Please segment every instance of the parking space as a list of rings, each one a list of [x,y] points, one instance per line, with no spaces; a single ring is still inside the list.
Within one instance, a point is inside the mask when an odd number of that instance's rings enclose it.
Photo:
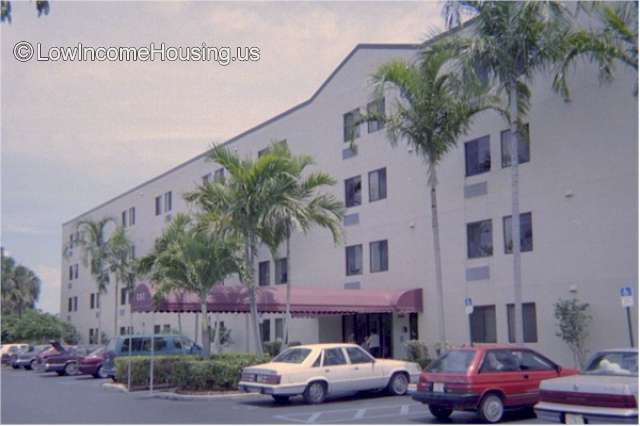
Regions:
[[[148,392],[125,393],[106,389],[102,386],[107,380],[95,379],[89,376],[61,377],[54,373],[38,374],[33,372],[2,367],[2,400],[1,423],[95,424],[271,424],[429,424],[438,422],[428,413],[427,407],[412,400],[409,396],[394,397],[377,394],[366,394],[329,400],[319,405],[306,405],[301,398],[293,398],[290,404],[283,405],[275,404],[271,397],[252,394],[220,397],[204,400],[170,400],[151,397]],[[536,419],[529,413],[515,413],[506,417],[508,423],[536,423]],[[479,419],[471,413],[454,413],[454,423],[479,423]]]

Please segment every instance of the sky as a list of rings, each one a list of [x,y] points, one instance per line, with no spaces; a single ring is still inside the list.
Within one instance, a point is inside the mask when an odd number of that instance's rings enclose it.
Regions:
[[[33,269],[43,281],[38,307],[53,314],[59,312],[62,223],[95,206],[205,151],[213,143],[221,142],[309,98],[357,43],[416,43],[443,29],[440,2],[130,2],[52,1],[49,16],[36,17],[35,2],[13,2],[13,22],[0,25],[1,244],[19,262]],[[223,66],[215,62],[161,62],[37,61],[19,62],[14,56],[14,46],[23,40],[41,48],[41,57],[50,56],[51,48],[78,46],[147,46],[164,42],[168,46],[245,46],[260,48],[260,60]]]

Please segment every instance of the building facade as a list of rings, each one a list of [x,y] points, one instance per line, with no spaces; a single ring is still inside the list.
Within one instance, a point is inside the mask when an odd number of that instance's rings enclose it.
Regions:
[[[255,268],[261,285],[276,286],[289,279],[294,287],[345,289],[352,290],[422,288],[423,312],[416,314],[382,314],[294,318],[289,339],[303,343],[341,341],[375,333],[386,335],[385,355],[403,356],[407,339],[418,338],[432,347],[437,338],[436,297],[429,196],[424,163],[403,142],[393,148],[377,122],[352,126],[358,111],[394,109],[396,96],[391,89],[380,99],[373,99],[369,77],[378,66],[391,59],[415,60],[419,45],[357,45],[308,101],[307,101],[225,142],[228,147],[242,156],[254,158],[274,141],[285,140],[293,153],[312,155],[318,169],[333,175],[339,183],[330,190],[347,204],[343,241],[336,246],[327,232],[316,228],[306,235],[294,234],[291,243],[291,259],[274,262],[266,248],[260,248]],[[571,77],[572,102],[566,102],[551,90],[551,75],[537,75],[532,83],[532,101],[528,119],[529,142],[520,146],[520,201],[522,216],[522,275],[526,343],[562,363],[571,363],[571,352],[557,336],[553,305],[558,299],[576,297],[591,304],[592,321],[589,344],[592,350],[628,345],[628,333],[618,288],[638,285],[638,107],[633,92],[635,75],[620,67],[612,84],[599,85],[596,67],[579,63]],[[511,174],[507,165],[509,154],[502,140],[508,124],[495,112],[484,112],[476,117],[470,130],[440,166],[438,190],[447,339],[454,344],[474,342],[510,342],[513,319],[512,263],[510,249]],[[174,213],[192,210],[181,196],[204,180],[225,172],[202,154],[63,224],[63,243],[73,240],[78,220],[114,217],[125,227],[139,257],[147,253]],[[77,327],[84,342],[97,339],[98,328],[109,337],[130,331],[127,296],[116,292],[113,284],[98,300],[95,284],[77,246],[62,262],[61,316]],[[134,333],[182,329],[184,334],[198,340],[196,314],[134,314]],[[246,314],[211,314],[211,320],[224,321],[233,341],[225,351],[253,350]],[[273,314],[262,316],[263,341],[273,341],[282,337],[282,318]],[[473,314],[465,313],[464,298],[473,300]],[[238,283],[233,276],[224,285]],[[353,133],[356,149],[348,142]],[[637,322],[634,315],[633,326],[637,337]]]

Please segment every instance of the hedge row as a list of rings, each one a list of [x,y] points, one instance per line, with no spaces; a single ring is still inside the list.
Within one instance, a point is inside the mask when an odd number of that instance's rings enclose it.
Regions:
[[[154,356],[154,386],[161,386],[176,387],[180,390],[227,390],[237,388],[240,374],[243,368],[251,365],[268,362],[269,358],[259,358],[252,354],[242,353],[225,353],[211,356],[207,359],[191,356]],[[150,357],[131,357],[132,387],[137,388],[149,387],[150,379],[149,375],[150,369]],[[115,380],[126,385],[128,378],[128,357],[117,357],[116,362]]]

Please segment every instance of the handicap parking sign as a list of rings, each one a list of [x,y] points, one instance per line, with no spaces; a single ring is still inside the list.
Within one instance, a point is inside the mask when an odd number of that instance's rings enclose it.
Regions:
[[[632,289],[631,287],[622,287],[624,288],[620,288],[620,291],[621,303],[624,308],[633,306],[634,303]]]
[[[624,288],[620,288],[620,296],[623,297],[627,297],[632,296],[632,288],[630,287],[622,287]]]
[[[472,299],[468,297],[467,297],[464,299],[465,311],[468,315],[472,314],[474,309],[472,301]]]

